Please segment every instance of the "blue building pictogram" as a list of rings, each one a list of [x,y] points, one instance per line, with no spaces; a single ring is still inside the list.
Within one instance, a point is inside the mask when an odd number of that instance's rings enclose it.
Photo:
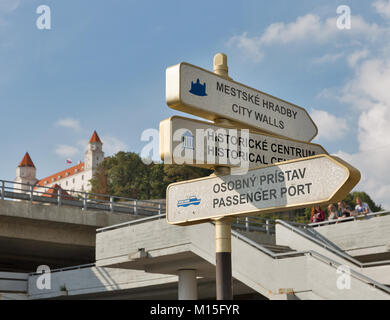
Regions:
[[[206,83],[203,84],[203,86],[200,82],[199,77],[196,82],[195,84],[192,80],[191,85],[191,89],[188,91],[191,93],[198,96],[207,96],[206,91]]]
[[[182,140],[183,148],[186,149],[194,149],[194,138],[191,132],[190,131],[186,131],[182,136]]]

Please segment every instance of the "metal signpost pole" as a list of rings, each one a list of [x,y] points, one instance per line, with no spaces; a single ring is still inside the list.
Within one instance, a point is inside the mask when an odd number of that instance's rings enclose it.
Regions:
[[[217,300],[233,300],[232,275],[231,246],[231,220],[228,218],[223,218],[215,221],[216,257],[216,292]],[[214,73],[215,73],[227,79],[230,79],[228,75],[227,56],[219,52],[214,58]],[[230,173],[230,168],[224,167],[215,167],[215,175],[222,175]],[[229,120],[219,119],[214,122],[229,124]]]

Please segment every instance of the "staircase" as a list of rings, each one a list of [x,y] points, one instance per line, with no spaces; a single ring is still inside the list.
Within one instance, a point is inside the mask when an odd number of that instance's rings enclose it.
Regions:
[[[262,244],[263,247],[271,251],[276,254],[287,253],[295,253],[296,251],[287,246],[279,245],[274,245]]]

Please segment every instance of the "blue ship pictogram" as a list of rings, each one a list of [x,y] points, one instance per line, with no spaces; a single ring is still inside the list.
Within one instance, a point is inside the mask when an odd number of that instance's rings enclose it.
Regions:
[[[179,200],[177,204],[177,207],[187,207],[191,205],[199,205],[201,200],[202,199],[198,199],[196,196],[192,196],[188,198],[183,200]]]

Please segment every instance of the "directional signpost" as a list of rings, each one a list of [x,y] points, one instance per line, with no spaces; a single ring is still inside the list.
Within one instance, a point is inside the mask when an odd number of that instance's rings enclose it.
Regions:
[[[214,73],[186,63],[181,63],[166,70],[166,102],[171,108],[211,120],[223,118],[236,122],[239,126],[249,127],[280,136],[305,141],[311,141],[317,134],[318,129],[309,115],[303,108],[231,80],[222,77]]]
[[[234,129],[217,126],[212,123],[175,116],[165,120],[160,123],[160,155],[165,164],[185,164],[208,168],[212,168],[217,165],[231,167],[245,167],[250,169],[279,162],[322,154],[327,154],[326,150],[320,145],[293,140],[280,138],[271,135],[245,131],[240,129]]]
[[[317,128],[305,109],[234,81],[228,75],[227,57],[223,54],[217,54],[214,58],[214,73],[186,63],[181,63],[166,70],[166,101],[169,107],[214,121],[213,123],[178,117],[172,117],[160,122],[160,154],[165,163],[187,164],[215,169],[215,173],[209,177],[171,184],[167,189],[167,223],[183,226],[215,220],[216,246],[216,279],[218,300],[232,300],[231,239],[231,224],[229,219],[237,216],[290,210],[320,204],[332,203],[343,199],[360,180],[360,172],[350,165],[337,157],[331,156],[319,145],[309,143],[317,134]],[[230,171],[237,168],[245,168],[245,171]]]
[[[360,179],[360,172],[339,158],[326,155],[320,155],[311,157],[288,161],[258,169],[250,170],[246,175],[233,175],[209,177],[171,184],[167,190],[167,220],[169,224],[186,225],[203,222],[218,218],[224,217],[285,211],[324,203],[333,202],[344,198]]]

